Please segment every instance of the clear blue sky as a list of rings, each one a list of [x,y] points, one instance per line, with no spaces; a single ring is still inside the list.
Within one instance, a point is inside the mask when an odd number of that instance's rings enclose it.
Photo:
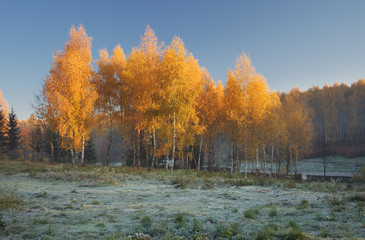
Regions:
[[[250,55],[257,71],[264,75],[270,88],[286,92],[297,85],[303,91],[314,85],[322,86],[326,83],[331,85],[336,81],[350,84],[365,76],[365,1],[345,0],[279,1],[202,1],[147,1],[34,1],[0,0],[0,89],[16,111],[20,120],[30,117],[34,93],[41,88],[42,83],[49,70],[53,54],[56,49],[63,49],[71,24],[83,24],[89,36],[93,36],[93,59],[98,58],[98,49],[106,48],[110,51],[118,42],[128,55],[133,46],[137,46],[146,26],[151,25],[160,40],[168,44],[175,34],[183,39],[188,50],[192,52],[202,66],[206,67],[216,81],[220,79],[225,83],[227,69],[234,67],[236,57],[243,51]]]

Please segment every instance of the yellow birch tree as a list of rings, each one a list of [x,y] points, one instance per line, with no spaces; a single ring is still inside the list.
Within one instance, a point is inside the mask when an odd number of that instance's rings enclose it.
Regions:
[[[201,73],[200,68],[196,60],[191,53],[188,53],[184,46],[183,40],[175,36],[170,44],[163,53],[163,58],[160,70],[161,75],[160,88],[164,90],[161,109],[169,124],[172,125],[172,136],[169,138],[172,143],[172,158],[171,171],[173,171],[176,146],[176,139],[187,131],[189,124],[198,124],[198,120],[195,109],[196,100],[202,88]]]
[[[77,26],[79,27],[72,26],[69,33],[69,38],[65,45],[63,52],[57,51],[54,55],[54,60],[49,75],[46,79],[43,86],[43,94],[45,98],[46,107],[51,110],[55,120],[57,129],[63,140],[61,145],[65,149],[71,151],[73,167],[76,164],[77,152],[81,152],[81,164],[84,164],[84,152],[85,142],[89,137],[90,123],[93,113],[94,105],[97,95],[91,82],[93,76],[93,72],[91,62],[91,39],[86,33],[82,25]]]

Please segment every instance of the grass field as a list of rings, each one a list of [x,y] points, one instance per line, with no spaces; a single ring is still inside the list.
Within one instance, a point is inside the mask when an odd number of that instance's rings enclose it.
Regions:
[[[327,159],[328,164],[327,165],[327,172],[338,173],[351,173],[355,174],[362,170],[365,166],[365,157],[348,158],[341,156],[336,155],[332,156],[328,156]],[[323,166],[321,158],[311,158],[309,159],[301,159],[297,164],[297,170],[300,172],[312,172],[323,173]],[[251,171],[256,169],[256,163],[250,163],[248,168],[250,172]],[[286,166],[285,161],[282,165],[282,171],[286,172]],[[277,171],[276,164],[273,164],[272,168],[275,173]],[[271,163],[268,163],[266,168],[268,172],[271,167]],[[241,172],[245,169],[241,166]]]
[[[327,157],[328,164],[327,169],[328,172],[341,172],[356,173],[360,171],[365,167],[365,157],[348,158],[340,156],[334,155],[336,156],[331,156]],[[323,171],[323,165],[320,158],[313,158],[309,159],[305,159],[301,160],[298,164],[298,169],[302,172],[319,172]]]
[[[148,172],[144,169],[90,166],[73,169],[68,165],[45,165],[41,164],[1,161],[0,169],[0,239],[7,239],[184,239],[365,239],[365,183],[311,182],[295,182],[289,179],[275,179],[251,176],[245,181],[240,174],[231,176],[226,174],[189,172],[179,171],[172,173],[157,171]]]

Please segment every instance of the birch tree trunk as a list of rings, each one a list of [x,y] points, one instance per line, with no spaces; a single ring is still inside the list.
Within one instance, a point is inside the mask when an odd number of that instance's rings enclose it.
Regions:
[[[259,170],[259,164],[258,149],[258,145],[256,145],[256,174],[258,174]]]
[[[121,141],[121,166],[124,166],[124,155],[125,157],[124,152],[124,107],[121,107],[121,125],[120,129]]]
[[[146,158],[146,166],[150,165],[149,164],[149,156],[148,145],[147,140],[143,141],[145,142],[145,146]]]
[[[137,168],[139,168],[141,163],[140,158],[140,131],[138,128],[137,133]]]
[[[231,176],[233,173],[233,162],[234,164],[233,159],[233,141],[231,141],[230,151],[231,149],[230,162],[231,164],[230,171]]]
[[[172,156],[171,171],[172,173],[173,171],[174,167],[174,163],[175,147],[175,137],[176,139],[175,133],[176,135],[175,130],[175,111],[174,109],[173,116],[173,143]]]
[[[239,148],[240,150],[239,146],[236,146],[236,172],[237,174],[240,170],[239,157]]]
[[[109,137],[107,145],[106,160],[107,166],[109,166],[110,158],[110,151],[112,143],[113,133],[113,131],[111,127]]]
[[[266,157],[266,153],[265,144],[263,144],[263,148],[264,160],[264,167],[263,165],[264,171],[265,176],[266,174],[266,161],[267,161]]]
[[[153,169],[154,167],[156,156],[156,146],[157,148],[156,144],[156,140],[155,129],[153,126],[153,153],[152,160],[151,164],[150,169]]]
[[[198,163],[197,168],[198,172],[200,170],[201,162],[201,156],[202,150],[203,140],[203,136],[202,134],[199,148],[199,150]]]
[[[54,148],[53,139],[51,143],[50,142],[51,154],[51,158],[53,164],[54,161]]]
[[[136,146],[135,139],[132,140],[134,140],[133,143],[133,167],[137,166],[136,165]]]
[[[82,142],[81,157],[81,164],[83,167],[84,163],[85,149],[85,136],[82,137]]]
[[[72,166],[73,167],[75,167],[75,161],[74,154],[75,154],[73,149],[71,149],[70,152],[71,152]]]
[[[169,156],[167,152],[166,156],[166,160],[165,167],[166,173],[168,170],[168,166]]]
[[[271,177],[273,173],[272,169],[273,171],[273,166],[274,152],[274,145],[272,145],[271,150],[271,164],[270,171],[270,175]]]

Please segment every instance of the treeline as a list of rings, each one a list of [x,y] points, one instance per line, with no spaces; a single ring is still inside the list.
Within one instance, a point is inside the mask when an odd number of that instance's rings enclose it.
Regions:
[[[231,171],[273,171],[273,164],[278,173],[296,171],[296,164],[302,157],[309,156],[317,146],[324,138],[328,142],[336,142],[328,129],[335,129],[328,121],[334,121],[332,115],[318,121],[325,112],[312,107],[325,103],[314,99],[327,90],[315,89],[302,93],[296,88],[286,94],[270,91],[263,76],[256,72],[249,57],[243,52],[237,59],[235,69],[228,71],[225,87],[219,81],[217,85],[207,70],[199,66],[197,61],[191,53],[187,51],[181,38],[175,37],[167,47],[159,44],[156,36],[151,28],[147,27],[139,46],[132,49],[131,53],[127,56],[118,44],[110,55],[106,49],[100,50],[99,58],[96,62],[98,68],[94,72],[91,62],[91,40],[82,26],[71,28],[64,50],[56,52],[49,73],[44,82],[42,91],[36,96],[35,110],[37,119],[32,119],[38,123],[33,125],[36,135],[28,139],[42,138],[41,148],[31,142],[32,149],[37,149],[37,153],[46,152],[50,161],[71,161],[74,165],[95,158],[94,139],[98,146],[102,145],[105,153],[100,160],[109,166],[112,158],[124,165],[153,168],[158,167],[171,168],[220,170],[225,169]],[[347,140],[361,135],[350,131],[355,125],[341,113],[336,112],[341,119],[341,136]],[[118,148],[117,154],[112,154],[114,148]],[[362,122],[360,117],[355,124]]]
[[[337,154],[350,157],[361,156],[365,155],[365,80],[360,80],[350,86],[343,84],[336,83],[332,86],[325,86],[321,89],[317,87],[313,87],[307,91],[301,93],[301,96],[310,108],[310,116],[313,123],[315,135],[313,142],[314,147],[313,156],[322,156],[325,149],[328,155],[333,154]]]
[[[108,165],[110,161],[110,149],[113,144],[119,144],[121,149],[120,162],[138,167],[142,166],[152,168],[162,164],[167,169],[177,167],[186,169],[197,168],[219,169],[228,168],[231,172],[241,170],[241,162],[247,172],[249,162],[254,163],[254,171],[268,170],[267,164],[275,162],[280,167],[285,166],[288,172],[304,154],[310,151],[313,132],[308,109],[300,97],[300,92],[296,89],[285,95],[270,91],[263,76],[257,73],[248,56],[244,53],[237,58],[235,69],[227,72],[228,79],[225,86],[215,83],[206,69],[200,67],[192,54],[186,50],[183,41],[178,37],[174,37],[169,46],[161,47],[152,29],[147,27],[140,44],[126,57],[122,48],[118,44],[110,57],[106,49],[101,50],[97,62],[98,70],[94,71],[91,64],[91,38],[87,36],[83,26],[71,28],[64,50],[56,52],[49,74],[45,80],[42,92],[38,95],[35,107],[38,119],[54,134],[58,136],[57,144],[65,151],[70,153],[73,166],[77,163],[83,164],[85,160],[85,148],[92,132],[104,137],[106,153],[104,161]],[[51,159],[54,160],[55,138],[48,137],[48,143],[51,147]],[[118,143],[113,143],[116,134],[119,138]]]

